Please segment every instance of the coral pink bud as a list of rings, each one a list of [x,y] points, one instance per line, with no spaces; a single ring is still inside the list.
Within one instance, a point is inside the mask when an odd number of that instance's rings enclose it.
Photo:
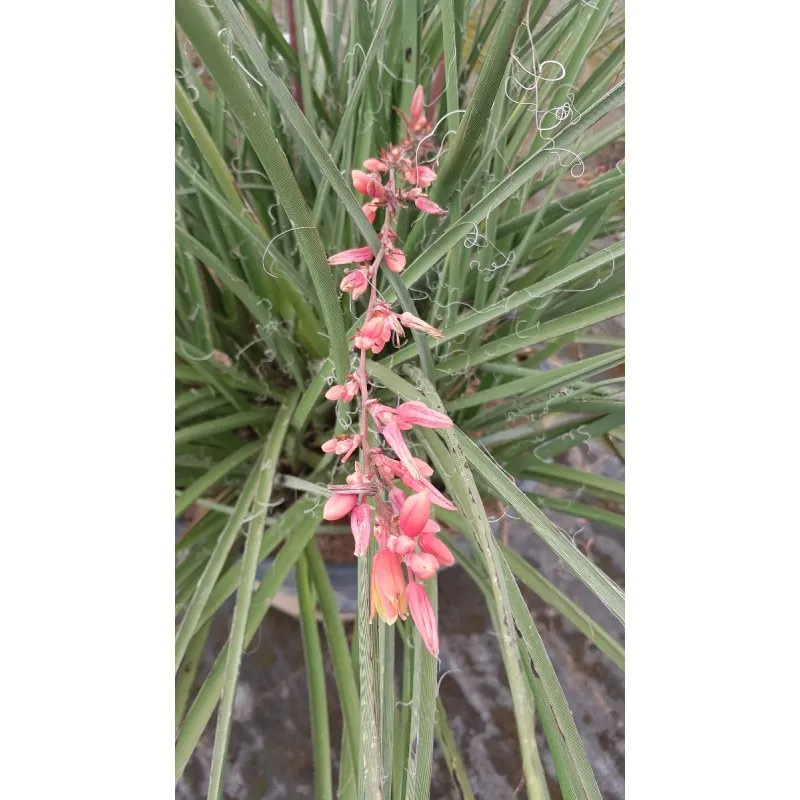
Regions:
[[[328,258],[328,264],[332,266],[337,265],[354,263],[372,260],[373,255],[369,247],[347,249]]]
[[[356,505],[351,514],[350,521],[355,545],[354,554],[359,557],[365,555],[369,545],[371,530],[371,516],[372,512],[370,506],[363,502]]]
[[[323,513],[324,520],[332,521],[340,519],[344,517],[351,512],[357,501],[357,494],[352,494],[334,493],[329,497],[324,506]]]
[[[433,428],[448,428],[452,426],[452,420],[445,414],[432,410],[423,403],[416,401],[406,401],[399,406],[396,410],[397,417],[405,423],[422,427]]]
[[[394,551],[397,555],[402,557],[414,553],[416,546],[416,540],[402,534],[396,537],[392,537],[395,539],[394,546]]]
[[[439,649],[439,641],[436,617],[424,587],[412,581],[405,589],[405,598],[413,620],[427,649],[434,657],[438,657]]]
[[[419,554],[413,553],[407,557],[406,562],[409,569],[413,572],[415,576],[421,580],[427,580],[435,575],[439,567],[439,563],[433,555],[425,553]]]
[[[432,555],[437,561],[440,566],[444,567],[453,565],[455,561],[454,557],[448,547],[435,536],[428,533],[423,533],[418,537],[418,542],[421,550],[425,553]]]
[[[422,117],[424,110],[424,93],[423,88],[420,84],[415,91],[411,103],[410,110],[412,121],[416,122],[418,120]]]
[[[399,273],[403,270],[406,265],[406,258],[404,253],[402,250],[395,248],[386,248],[385,255],[385,259],[386,265],[392,272]]]
[[[328,399],[334,401],[341,399],[345,393],[345,389],[344,385],[334,385],[326,392],[325,397]]]
[[[367,188],[370,181],[370,175],[359,170],[352,170],[351,175],[354,188],[359,192],[363,194],[368,194]]]
[[[416,207],[422,212],[435,215],[444,215],[448,213],[447,210],[442,208],[428,198],[423,196],[420,196],[415,198],[414,202]]]
[[[417,537],[422,531],[430,516],[431,506],[431,500],[427,490],[413,494],[406,498],[399,515],[399,529],[405,535],[412,538]]]
[[[369,158],[364,161],[363,165],[365,169],[369,170],[370,172],[374,171],[383,172],[387,170],[388,168],[387,164],[379,159],[373,158]]]
[[[377,210],[377,206],[372,202],[368,202],[362,206],[362,209],[368,219],[370,223],[374,223],[376,216]]]
[[[366,290],[369,286],[369,282],[366,270],[360,269],[348,272],[344,277],[340,284],[340,291],[351,293],[353,300],[357,300]]]
[[[343,456],[342,463],[346,462],[360,445],[361,441],[361,434],[355,434],[351,436],[343,434],[338,434],[337,436],[325,442],[320,449],[327,453],[335,453]]]
[[[377,611],[381,619],[388,624],[393,624],[398,618],[405,619],[407,615],[407,606],[404,593],[406,583],[399,557],[387,549],[381,549],[374,558],[371,579],[372,618]]]
[[[392,422],[384,426],[382,433],[384,437],[410,475],[415,478],[420,478],[419,473],[410,452],[396,423]]]
[[[397,316],[401,324],[411,329],[420,331],[437,339],[442,339],[444,335],[442,332],[415,316],[407,312],[404,312]]]

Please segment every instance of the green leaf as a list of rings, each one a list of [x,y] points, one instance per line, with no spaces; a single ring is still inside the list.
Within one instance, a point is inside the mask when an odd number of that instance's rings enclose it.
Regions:
[[[242,562],[242,573],[238,589],[225,666],[224,684],[218,718],[210,773],[208,794],[209,800],[221,797],[222,785],[235,694],[242,654],[245,643],[245,633],[252,597],[267,512],[278,461],[291,416],[299,394],[294,392],[287,396],[271,430],[265,446],[254,502],[255,516],[250,522]]]

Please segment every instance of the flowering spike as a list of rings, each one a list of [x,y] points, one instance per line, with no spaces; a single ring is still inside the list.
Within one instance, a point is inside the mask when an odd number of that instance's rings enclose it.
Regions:
[[[412,581],[405,589],[405,597],[415,625],[426,648],[434,657],[438,657],[439,649],[439,641],[436,617],[424,587]]]
[[[442,567],[454,565],[455,559],[448,547],[432,534],[423,532],[418,538],[418,542],[421,550],[425,553],[432,555]]]
[[[371,261],[373,257],[372,250],[368,247],[352,248],[336,254],[328,258],[328,264],[332,266],[337,265],[356,263],[367,261]]]
[[[376,555],[373,561],[371,580],[372,616],[377,612],[381,619],[388,624],[394,624],[398,617],[405,619],[407,615],[407,607],[404,592],[406,584],[402,569],[400,558],[395,554],[386,549],[381,549]]]
[[[412,538],[417,537],[422,531],[430,516],[431,506],[431,499],[427,490],[413,494],[406,498],[399,515],[399,529],[405,535]]]
[[[323,518],[328,521],[334,521],[342,518],[351,512],[357,501],[357,494],[351,494],[334,493],[329,497],[324,506],[323,511]]]
[[[372,512],[370,506],[364,502],[356,504],[350,516],[351,528],[354,539],[354,554],[359,557],[366,555],[369,544],[371,531],[371,516]]]

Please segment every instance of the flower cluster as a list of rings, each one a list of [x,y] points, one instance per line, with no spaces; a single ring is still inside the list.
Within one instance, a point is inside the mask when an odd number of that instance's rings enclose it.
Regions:
[[[452,426],[450,418],[418,401],[401,402],[394,408],[370,398],[366,367],[367,353],[379,354],[392,339],[397,346],[408,328],[441,339],[442,333],[408,312],[398,313],[377,297],[377,278],[380,265],[397,274],[406,266],[406,256],[396,243],[395,221],[399,211],[410,203],[426,214],[446,214],[423,193],[436,179],[435,170],[420,161],[436,150],[431,138],[432,126],[425,116],[423,87],[416,88],[408,117],[401,112],[408,133],[401,143],[384,148],[379,155],[364,162],[365,171],[352,171],[353,186],[371,199],[362,208],[372,223],[381,209],[386,215],[379,236],[381,247],[377,254],[368,247],[348,249],[327,259],[330,265],[356,265],[345,274],[339,288],[356,300],[369,289],[370,296],[363,324],[353,338],[353,347],[359,354],[359,367],[341,384],[330,387],[325,396],[332,401],[350,402],[360,395],[360,432],[339,434],[322,445],[323,452],[340,455],[344,463],[359,449],[361,458],[342,486],[334,486],[323,510],[325,520],[337,520],[349,516],[357,557],[366,555],[373,534],[379,547],[373,562],[371,581],[372,612],[389,624],[411,615],[428,650],[436,657],[439,647],[436,619],[423,582],[434,576],[439,568],[455,563],[451,551],[435,536],[441,529],[431,516],[432,506],[456,510],[448,498],[430,482],[434,469],[412,454],[402,434],[415,427],[444,428]],[[385,446],[370,446],[370,419]]]

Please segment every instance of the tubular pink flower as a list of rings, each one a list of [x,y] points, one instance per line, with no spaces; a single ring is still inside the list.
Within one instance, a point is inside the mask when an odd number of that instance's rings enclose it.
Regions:
[[[373,257],[372,250],[368,247],[353,248],[343,251],[332,256],[327,261],[331,266],[371,261]]]
[[[374,201],[372,201],[367,203],[362,206],[362,210],[363,210],[370,223],[374,223],[376,218],[377,210],[377,206]]]
[[[351,372],[345,384],[332,386],[326,393],[326,398],[330,400],[342,400],[349,403],[359,392],[359,382]]]
[[[399,529],[407,537],[414,538],[421,534],[430,516],[431,506],[431,499],[428,491],[422,491],[406,497],[399,515]]]
[[[326,441],[321,447],[322,451],[328,453],[334,453],[338,455],[343,455],[342,463],[346,462],[355,450],[360,446],[361,440],[361,434],[356,434],[349,436],[342,434],[338,434],[337,436]]]
[[[357,170],[352,170],[351,173],[352,182],[355,190],[363,194],[368,194],[367,188],[370,181],[370,174]]]
[[[389,496],[390,502],[396,514],[400,514],[400,513],[407,498],[407,496],[400,488],[394,488],[389,491]]]
[[[418,196],[414,201],[416,207],[422,212],[435,215],[444,215],[448,213],[447,210],[442,208],[428,198],[423,196]]]
[[[376,171],[380,172],[384,172],[388,170],[388,165],[384,162],[379,159],[373,158],[369,158],[364,161],[363,165],[365,169],[371,172]]]
[[[386,265],[392,272],[399,273],[403,270],[406,265],[406,258],[404,253],[402,250],[395,248],[385,248],[385,261]]]
[[[401,557],[414,553],[416,546],[416,540],[405,535],[402,534],[393,538],[395,539],[394,546],[394,552]]]
[[[418,554],[414,553],[406,557],[406,565],[419,580],[426,580],[434,576],[439,568],[439,564],[437,560],[433,555],[425,553]]]
[[[359,557],[366,555],[369,544],[371,532],[371,519],[372,511],[370,507],[367,503],[363,502],[357,504],[350,515],[351,529],[354,539],[354,554]]]
[[[398,418],[407,424],[430,428],[448,428],[452,426],[452,420],[445,414],[432,410],[423,403],[416,401],[407,401],[399,405],[396,411]]]
[[[438,657],[439,649],[439,641],[436,617],[424,587],[412,581],[408,585],[405,590],[405,598],[413,620],[427,649],[434,657]]]
[[[399,557],[387,549],[381,549],[374,558],[371,579],[372,618],[376,612],[386,624],[394,624],[398,617],[405,620],[408,612],[404,592],[406,583]]]
[[[401,462],[411,476],[415,478],[419,478],[419,472],[411,454],[396,423],[391,423],[383,427],[382,434]]]
[[[426,490],[430,495],[432,503],[444,509],[454,511],[457,507],[450,501],[434,486],[425,478],[416,479],[407,471],[399,476],[404,485],[416,492]]]
[[[324,506],[323,513],[323,518],[328,521],[334,521],[342,518],[351,512],[357,501],[358,497],[356,494],[350,494],[334,493],[329,497]]]
[[[418,538],[418,543],[422,552],[432,555],[442,567],[454,565],[455,559],[448,547],[435,536],[431,534],[423,532]]]
[[[419,318],[407,312],[402,312],[398,317],[399,322],[406,327],[411,329],[420,331],[437,339],[442,339],[444,334],[440,331]]]
[[[404,180],[421,188],[426,188],[432,184],[436,179],[437,175],[434,170],[426,166],[423,165],[415,167],[410,167],[403,172],[403,176]]]
[[[353,300],[357,300],[369,287],[368,273],[366,269],[358,269],[347,272],[340,284],[340,291],[351,293]]]

